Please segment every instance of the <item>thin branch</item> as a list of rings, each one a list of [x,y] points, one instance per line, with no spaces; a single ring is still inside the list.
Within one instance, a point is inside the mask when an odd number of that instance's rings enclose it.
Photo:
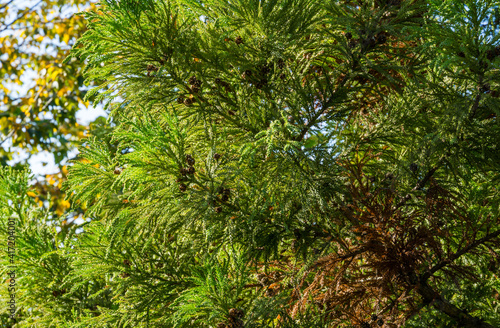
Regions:
[[[472,243],[466,247],[450,256],[449,259],[444,260],[433,266],[429,271],[422,275],[421,280],[426,281],[436,272],[468,252],[472,249],[485,243],[499,236],[500,236],[500,230],[488,234],[482,238]]]
[[[326,262],[324,261],[333,262],[337,262],[342,261],[347,259],[351,259],[351,260],[357,256],[363,253],[367,250],[366,247],[362,246],[357,249],[353,250],[348,253],[341,255],[340,255],[335,258],[326,259],[325,257],[317,260],[310,268],[309,270],[311,270],[317,268],[320,264]]]
[[[21,15],[17,17],[10,23],[5,25],[0,31],[4,31],[6,30],[12,25],[20,19],[24,17],[27,13],[31,11],[41,3],[44,1],[42,0],[41,0],[33,6],[25,10]]]
[[[414,188],[405,196],[403,198],[397,205],[396,208],[398,208],[402,206],[411,198],[411,194],[416,191],[422,189],[430,179],[432,176],[441,165],[445,159],[445,155],[443,155],[435,166],[428,171],[424,178],[419,181],[418,182]]]
[[[0,142],[0,146],[1,145],[12,136],[15,131],[15,129],[12,129],[5,138],[5,139]]]
[[[481,93],[479,93],[475,98],[471,111],[470,115],[469,116],[469,120],[472,120],[474,117],[478,108],[481,97]]]
[[[307,126],[303,128],[301,132],[298,136],[294,138],[295,141],[299,141],[303,139],[305,135],[314,124],[316,124],[316,123],[318,119],[325,110],[333,104],[333,101],[335,97],[339,91],[345,84],[350,76],[347,73],[340,82],[331,96],[324,104],[322,104],[321,108],[307,125]]]
[[[5,4],[0,7],[0,11],[1,10],[5,8],[13,2],[15,0],[11,0],[9,1]]]

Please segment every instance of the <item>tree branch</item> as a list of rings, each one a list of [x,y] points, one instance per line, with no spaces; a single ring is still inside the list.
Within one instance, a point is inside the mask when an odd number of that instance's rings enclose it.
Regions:
[[[421,190],[426,184],[430,179],[435,172],[440,166],[444,160],[445,159],[445,155],[441,156],[441,157],[436,165],[428,171],[424,178],[419,181],[418,182],[414,188],[405,196],[403,198],[396,206],[396,208],[398,208],[404,205],[411,197],[411,195],[414,191]]]
[[[476,95],[471,111],[470,115],[469,116],[469,120],[472,120],[474,117],[478,108],[481,97],[481,95],[480,93]]]
[[[317,120],[326,109],[333,104],[333,100],[341,88],[344,86],[348,79],[349,74],[345,74],[345,75],[329,99],[323,104],[322,104],[321,108],[307,125],[302,129],[300,134],[296,137],[294,139],[295,141],[299,141],[303,139],[305,135],[309,130],[316,122]]]
[[[442,261],[435,265],[427,272],[421,276],[421,280],[426,281],[436,272],[468,252],[472,249],[496,237],[500,236],[500,230],[488,234],[482,238],[470,244],[466,247],[459,251],[455,253],[447,259]]]
[[[16,22],[20,19],[24,17],[27,13],[31,11],[41,3],[42,3],[42,0],[41,0],[38,2],[33,6],[25,10],[20,16],[16,17],[13,21],[8,24],[4,25],[0,31],[4,31],[6,30]]]
[[[481,319],[470,315],[447,301],[426,282],[425,280],[421,279],[417,289],[417,291],[422,297],[425,303],[431,305],[438,310],[446,314],[450,317],[457,321],[460,325],[460,327],[467,328],[496,328],[491,325],[485,322]],[[413,274],[414,278],[418,279],[414,273]]]
[[[11,4],[14,0],[11,0],[9,1],[5,4],[0,7],[0,10],[4,9],[6,7]]]

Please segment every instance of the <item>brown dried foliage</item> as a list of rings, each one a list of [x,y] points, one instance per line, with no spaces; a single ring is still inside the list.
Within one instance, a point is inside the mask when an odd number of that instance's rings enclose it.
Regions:
[[[399,194],[396,179],[390,173],[377,187],[363,172],[367,163],[378,155],[368,152],[359,162],[353,163],[346,162],[342,164],[348,173],[350,182],[349,191],[351,202],[341,209],[343,216],[353,223],[352,230],[355,237],[342,240],[331,240],[339,251],[320,258],[302,274],[300,286],[292,293],[293,301],[290,313],[293,317],[306,308],[311,307],[311,299],[316,306],[318,313],[323,313],[332,321],[332,325],[354,324],[361,325],[366,322],[375,314],[384,327],[398,327],[427,304],[422,302],[423,297],[420,291],[420,279],[438,263],[442,263],[443,276],[448,279],[475,279],[473,268],[452,263],[457,257],[450,247],[452,233],[445,228],[443,217],[461,227],[456,231],[465,231],[457,248],[462,250],[475,238],[477,231],[465,215],[459,197],[442,187],[432,178],[426,195],[420,206],[409,211],[397,206],[398,202],[404,195]],[[432,274],[427,277],[432,283],[437,281]]]

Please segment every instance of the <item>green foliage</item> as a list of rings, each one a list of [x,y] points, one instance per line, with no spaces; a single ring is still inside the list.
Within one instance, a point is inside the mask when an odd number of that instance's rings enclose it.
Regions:
[[[97,85],[87,96],[107,102],[114,128],[107,136],[100,131],[83,142],[79,159],[73,162],[65,188],[73,204],[88,209],[89,222],[82,226],[82,233],[66,232],[66,244],[36,258],[48,258],[54,254],[65,275],[60,284],[71,284],[71,294],[86,290],[86,299],[94,301],[90,308],[68,303],[64,311],[40,310],[38,317],[28,316],[18,325],[27,327],[32,319],[72,327],[365,327],[432,326],[495,327],[500,316],[498,304],[499,204],[499,74],[498,24],[493,21],[498,1],[467,1],[467,7],[455,1],[342,1],[330,2],[303,0],[277,1],[118,1],[106,0],[85,15],[89,29],[75,44],[72,55],[86,62],[86,78]],[[39,285],[51,285],[40,277]]]
[[[62,229],[58,232],[55,227],[59,222],[46,211],[34,206],[33,198],[29,197],[28,182],[31,178],[27,169],[17,171],[5,166],[1,169],[0,180],[1,189],[0,199],[1,219],[0,233],[3,240],[7,241],[11,227],[8,221],[13,221],[15,240],[13,257],[9,247],[2,246],[0,253],[1,273],[3,277],[14,278],[8,272],[15,271],[15,290],[16,311],[15,318],[19,327],[30,327],[40,325],[47,327],[61,327],[65,323],[70,323],[78,317],[83,317],[98,306],[107,306],[111,305],[109,293],[102,291],[104,285],[102,276],[94,280],[87,280],[83,281],[77,276],[71,276],[74,272],[71,264],[75,256],[71,252],[76,234],[77,225],[66,231]],[[1,313],[1,323],[2,327],[12,326],[14,322],[8,315],[7,301],[11,293],[7,291],[9,284],[5,283],[0,286],[2,298]]]

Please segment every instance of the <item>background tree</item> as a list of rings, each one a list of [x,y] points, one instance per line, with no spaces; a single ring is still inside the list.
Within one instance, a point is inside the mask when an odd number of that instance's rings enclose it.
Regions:
[[[30,292],[23,293],[20,312],[36,307],[36,315],[22,315],[19,327],[37,323],[83,327],[410,327],[495,327],[500,325],[498,308],[500,235],[499,222],[499,76],[498,1],[325,1],[303,0],[267,1],[106,1],[86,16],[89,30],[74,47],[73,56],[87,60],[87,79],[106,82],[88,93],[108,102],[117,125],[109,141],[94,137],[85,141],[80,160],[70,169],[69,194],[94,219],[56,251],[68,261],[68,269],[58,283],[74,287],[51,300],[58,306],[29,299]],[[91,311],[65,300],[100,300]],[[25,252],[21,264],[42,256]],[[95,289],[80,293],[86,281]],[[23,291],[34,283],[24,280]],[[72,310],[57,312],[53,308]]]
[[[88,107],[89,103],[83,100],[87,89],[83,83],[82,68],[84,63],[75,59],[63,65],[62,61],[68,54],[75,41],[86,30],[84,18],[74,13],[93,6],[93,1],[86,0],[62,1],[49,0],[37,1],[19,1],[5,0],[0,2],[0,143],[0,160],[3,166],[12,160],[19,165],[25,163],[35,154],[46,151],[53,155],[55,163],[59,168],[59,172],[52,172],[35,185],[37,199],[42,205],[45,200],[49,201],[49,208],[61,216],[69,205],[60,189],[60,183],[66,179],[67,170],[64,161],[75,155],[70,155],[89,127],[78,124],[75,115],[79,108]],[[22,156],[16,156],[21,151]]]

